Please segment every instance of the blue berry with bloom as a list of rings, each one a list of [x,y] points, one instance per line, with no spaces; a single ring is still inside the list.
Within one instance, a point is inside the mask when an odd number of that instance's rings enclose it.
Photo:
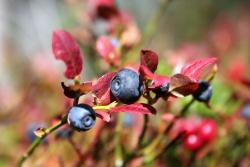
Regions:
[[[68,116],[67,120],[69,125],[74,129],[80,131],[85,131],[90,129],[95,125],[96,117],[95,111],[94,111],[92,107],[86,104],[79,104],[72,106],[69,110]]]
[[[245,118],[250,119],[250,103],[248,104],[247,104],[242,108],[241,112],[241,116]]]
[[[143,87],[138,74],[134,71],[130,69],[124,68],[117,72],[117,73],[112,79],[110,85],[113,96],[119,101],[126,104],[130,104],[136,102],[140,97],[141,96]]]
[[[197,100],[203,102],[207,102],[211,99],[212,93],[212,87],[209,82],[205,81],[199,81],[198,89],[193,93],[193,97]]]

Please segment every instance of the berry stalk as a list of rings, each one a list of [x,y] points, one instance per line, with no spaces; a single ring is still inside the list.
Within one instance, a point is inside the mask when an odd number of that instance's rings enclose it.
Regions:
[[[28,149],[26,153],[24,153],[18,161],[17,166],[17,167],[21,167],[27,158],[32,155],[35,150],[42,142],[45,137],[63,125],[67,122],[67,115],[65,116],[56,124],[46,129],[42,135],[40,136],[42,137],[37,137],[33,142]]]

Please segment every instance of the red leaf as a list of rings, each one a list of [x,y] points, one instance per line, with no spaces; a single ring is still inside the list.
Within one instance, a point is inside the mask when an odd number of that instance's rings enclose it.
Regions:
[[[112,95],[110,88],[99,98],[97,98],[97,104],[103,105],[107,105],[114,101],[115,100],[113,96]]]
[[[157,70],[158,60],[158,55],[154,52],[150,50],[141,50],[140,56],[141,65],[148,67],[148,68],[151,72],[155,72],[156,68]]]
[[[76,84],[72,85],[66,86],[63,81],[61,84],[61,85],[64,90],[65,97],[66,96],[70,98],[73,98],[78,97],[91,91],[92,89],[92,82],[88,81],[90,82],[85,82],[80,84],[74,85]]]
[[[94,93],[97,98],[97,102],[100,104],[104,105],[108,104],[112,102],[112,98],[110,90],[110,82],[113,77],[116,73],[112,72],[110,72],[103,75],[103,76],[99,78],[93,86],[92,88],[92,92]]]
[[[98,17],[105,19],[111,19],[112,17],[119,16],[119,12],[115,4],[115,0],[89,0],[89,9],[91,9],[90,14],[93,18]]]
[[[242,84],[249,88],[250,88],[250,79],[244,78],[242,78],[241,81]]]
[[[152,82],[149,88],[152,89],[158,88],[159,87],[167,82],[169,82],[169,77],[165,76],[158,75],[153,73],[145,66],[141,65],[139,70],[140,72],[140,76],[143,76],[141,77],[146,78],[152,80]]]
[[[192,94],[198,87],[198,83],[193,81],[188,77],[184,75],[180,74],[175,74],[177,75],[172,76],[170,80],[169,91],[172,92],[177,92],[177,93],[185,96],[186,95]]]
[[[111,118],[111,115],[104,110],[96,110],[95,112],[97,117],[98,117],[104,121],[106,122],[110,122]]]
[[[52,50],[54,55],[56,59],[59,59],[63,61],[66,65],[66,69],[64,73],[67,78],[72,79],[76,76],[80,74],[82,70],[83,62],[83,56],[77,43],[73,38],[70,33],[67,32],[63,30],[57,30],[53,32],[52,37]]]
[[[192,62],[191,63],[187,65],[182,68],[181,73],[182,74],[189,77],[191,79],[195,81],[198,81],[200,76],[201,76],[203,69],[207,67],[209,65],[215,64],[215,63],[217,60],[217,58],[213,57],[209,58],[207,58],[199,60]]]
[[[154,77],[154,73],[151,72],[146,66],[142,65],[139,67],[139,72],[141,77],[144,78],[151,79],[151,81]]]
[[[111,114],[113,112],[129,112],[134,113],[149,114],[154,114],[156,113],[156,109],[153,107],[147,104],[139,103],[134,103],[136,104],[124,105],[115,107],[111,109],[110,110]]]
[[[155,89],[160,87],[166,83],[170,82],[169,81],[169,77],[165,76],[157,75],[155,74],[150,86],[148,87],[151,89]]]

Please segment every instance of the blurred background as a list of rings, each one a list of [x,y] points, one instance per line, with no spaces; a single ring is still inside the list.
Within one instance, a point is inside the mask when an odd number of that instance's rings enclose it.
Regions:
[[[62,80],[68,82],[63,74],[64,64],[54,59],[51,50],[51,33],[56,29],[64,29],[70,31],[79,43],[85,56],[84,69],[82,73],[82,80],[90,80],[96,78],[108,70],[108,66],[100,58],[93,47],[98,36],[107,34],[106,29],[109,23],[102,19],[92,19],[89,0],[0,0],[0,130],[1,134],[0,141],[0,167],[13,166],[18,157],[23,153],[32,140],[29,135],[33,125],[38,124],[45,127],[50,125],[52,118],[64,111],[69,102],[64,96],[60,84]],[[250,77],[248,64],[250,60],[250,4],[248,0],[202,0],[173,0],[161,9],[162,0],[115,0],[119,10],[125,11],[136,25],[136,32],[142,42],[140,47],[154,50],[160,57],[160,63],[157,73],[168,75],[179,69],[179,66],[191,60],[207,56],[216,56],[219,60],[219,69],[214,90],[222,90],[214,94],[214,104],[218,110],[223,109],[229,115],[238,114],[245,105],[250,104]],[[36,152],[33,161],[28,162],[27,167],[36,164],[43,166],[61,166],[64,159],[66,166],[71,163],[74,155],[58,154],[55,150],[74,150],[62,140],[62,146],[54,146],[45,142],[43,147]],[[222,166],[229,166],[232,164],[224,162],[230,159],[234,162],[244,160],[243,166],[249,165],[249,144],[245,143],[241,146],[247,150],[238,149],[219,163]],[[233,132],[234,136],[241,136],[249,133],[249,129],[245,128],[246,122],[241,120],[237,125],[241,130]],[[123,60],[128,64],[138,63],[139,52],[133,52]],[[201,107],[204,112],[199,115],[216,117],[209,111]],[[144,38],[145,26],[152,29],[148,38]],[[239,141],[233,139],[229,141],[221,140],[220,145],[224,142],[226,146]],[[185,100],[176,104],[184,104]],[[82,137],[78,134],[77,139]],[[242,129],[246,130],[243,134]],[[225,136],[226,132],[222,130]],[[225,147],[217,147],[220,149]]]

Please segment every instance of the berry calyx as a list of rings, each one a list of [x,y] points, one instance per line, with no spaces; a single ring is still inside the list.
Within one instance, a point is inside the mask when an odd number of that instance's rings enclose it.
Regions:
[[[197,100],[203,102],[208,102],[210,99],[212,95],[212,87],[209,82],[205,81],[199,81],[198,89],[193,93],[193,97]]]
[[[141,95],[143,87],[138,74],[134,71],[130,69],[124,68],[117,72],[117,73],[112,79],[110,85],[113,96],[119,101],[126,104],[130,104],[133,103],[139,99]]]
[[[69,125],[74,129],[78,130],[79,131],[85,131],[90,129],[94,126],[96,118],[95,112],[92,107],[86,104],[77,104],[79,105],[72,106],[69,111],[67,120]]]

